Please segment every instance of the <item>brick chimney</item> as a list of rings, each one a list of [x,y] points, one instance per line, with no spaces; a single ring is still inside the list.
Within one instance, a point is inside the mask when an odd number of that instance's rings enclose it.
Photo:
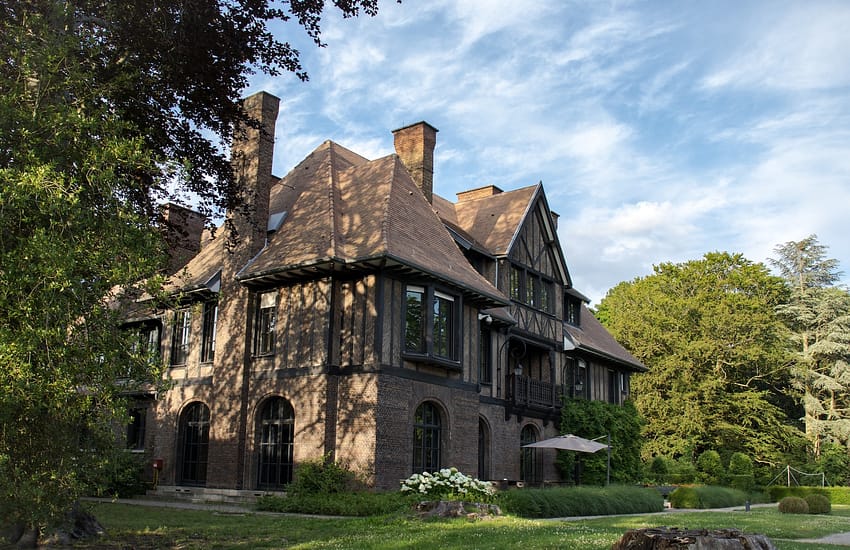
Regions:
[[[237,203],[228,211],[227,222],[231,229],[235,229],[238,245],[234,250],[238,269],[261,250],[265,243],[269,211],[269,196],[272,180],[272,169],[275,127],[279,106],[279,98],[265,92],[260,92],[243,100],[243,106],[248,116],[260,123],[258,128],[245,127],[242,134],[237,133],[231,148],[231,161],[238,185],[239,197]]]
[[[458,202],[463,202],[493,196],[502,193],[502,189],[494,185],[489,185],[478,188],[460,192],[456,194]]]
[[[436,134],[438,130],[426,122],[422,121],[393,131],[395,151],[417,185],[422,191],[429,203],[433,202],[433,193],[434,151],[436,143]]]
[[[201,239],[206,223],[206,219],[203,215],[188,208],[172,203],[162,205],[160,212],[160,224],[168,249],[169,262],[167,268],[167,275],[174,274],[182,268],[200,251]]]

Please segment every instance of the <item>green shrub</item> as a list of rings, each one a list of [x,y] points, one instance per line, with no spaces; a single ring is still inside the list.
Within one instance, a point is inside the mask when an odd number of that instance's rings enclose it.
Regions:
[[[796,486],[792,487],[780,486],[772,486],[767,489],[771,502],[777,502],[786,496],[797,496],[803,498],[808,495],[813,494],[820,494],[826,496],[832,504],[850,505],[850,487],[814,487]]]
[[[826,496],[819,494],[810,494],[804,499],[808,506],[809,514],[831,514],[831,505],[829,500]]]
[[[749,499],[746,492],[733,488],[713,486],[685,486],[678,488],[670,494],[670,504],[674,508],[706,509],[728,507],[742,505]]]
[[[340,493],[349,490],[355,479],[354,473],[342,465],[332,460],[328,454],[320,458],[302,462],[296,468],[293,481],[287,489],[288,493],[300,495],[319,494],[323,495]]]
[[[702,481],[707,485],[717,485],[721,483],[725,475],[722,461],[718,452],[714,450],[707,450],[700,454],[697,460],[696,466]]]
[[[277,496],[265,496],[258,498],[257,509],[263,511],[342,516],[381,516],[404,513],[410,511],[417,500],[416,498],[396,491],[391,492],[375,493],[363,491],[359,492],[339,492],[332,495],[324,494],[289,494],[283,497]]]
[[[634,513],[659,512],[663,510],[663,498],[655,489],[632,486],[613,485],[606,487],[583,487],[510,490],[497,494],[496,501],[505,513],[531,518],[546,517],[564,517],[590,515],[604,515]]]
[[[412,475],[402,482],[400,491],[405,493],[437,499],[461,500],[479,502],[488,502],[496,492],[491,482],[475,479],[460,472],[455,468],[445,468],[432,473],[426,472]]]
[[[734,452],[730,457],[727,477],[729,486],[745,491],[750,491],[753,487],[755,483],[753,462],[748,455],[738,452]]]
[[[792,496],[788,496],[781,500],[778,505],[778,509],[780,513],[793,514],[809,514],[809,508],[807,502],[803,498]]]
[[[667,481],[667,478],[670,471],[670,466],[668,465],[669,459],[662,456],[655,456],[651,462],[648,471],[648,479],[656,483],[663,483]]]

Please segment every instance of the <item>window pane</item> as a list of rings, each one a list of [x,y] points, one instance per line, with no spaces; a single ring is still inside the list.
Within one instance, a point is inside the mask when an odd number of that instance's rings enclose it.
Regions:
[[[488,384],[492,383],[491,352],[491,333],[490,329],[485,327],[484,323],[481,323],[481,328],[479,338],[479,382],[483,384]]]
[[[417,287],[408,287],[406,294],[405,329],[405,350],[424,353],[425,349],[424,325],[423,312],[424,290]]]
[[[441,421],[439,412],[434,404],[426,402],[418,407],[414,416],[413,437],[413,468],[416,473],[427,471],[432,472],[441,469]]]
[[[202,332],[202,341],[201,362],[212,362],[214,359],[215,343],[215,335],[216,331],[218,307],[216,302],[208,302],[204,304],[204,314]]]
[[[274,352],[274,335],[276,320],[276,292],[267,292],[259,295],[256,323],[255,350],[255,355],[266,355]]]
[[[526,281],[527,288],[526,289],[526,297],[525,302],[530,305],[535,306],[536,302],[535,298],[539,284],[539,278],[533,275],[527,274]]]
[[[172,334],[172,344],[171,365],[185,365],[188,358],[191,322],[191,316],[189,310],[180,310],[175,313],[175,319]]]
[[[518,301],[522,301],[524,297],[522,290],[522,272],[516,267],[511,265],[510,278],[510,290],[511,298]]]
[[[439,294],[435,294],[433,303],[434,323],[433,335],[434,355],[447,358],[454,358],[453,332],[453,317],[454,305],[453,300]]]
[[[540,309],[547,312],[551,312],[550,289],[551,284],[548,281],[542,280],[539,289],[539,305]]]

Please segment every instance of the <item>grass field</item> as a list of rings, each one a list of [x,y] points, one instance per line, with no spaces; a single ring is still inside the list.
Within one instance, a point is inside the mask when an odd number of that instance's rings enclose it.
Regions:
[[[102,539],[81,544],[79,548],[126,549],[245,549],[268,548],[321,549],[472,549],[498,549],[505,548],[540,549],[568,548],[583,549],[608,549],[629,528],[668,526],[692,528],[736,528],[749,533],[760,533],[769,536],[779,550],[835,550],[838,546],[797,542],[789,539],[817,538],[840,532],[850,532],[850,506],[835,506],[829,516],[779,514],[774,508],[757,508],[750,512],[694,512],[611,517],[579,521],[529,520],[507,517],[487,521],[453,520],[422,520],[406,517],[340,518],[336,519],[256,514],[225,514],[207,511],[181,510],[106,503],[90,503],[89,507],[109,532]]]

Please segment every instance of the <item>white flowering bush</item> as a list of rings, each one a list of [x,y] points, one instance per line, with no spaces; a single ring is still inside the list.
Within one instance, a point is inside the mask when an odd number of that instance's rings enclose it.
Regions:
[[[401,492],[409,494],[420,494],[427,497],[451,500],[487,501],[495,494],[496,490],[490,482],[478,480],[460,472],[455,468],[445,468],[433,473],[426,472],[419,474],[414,474],[401,483]]]

